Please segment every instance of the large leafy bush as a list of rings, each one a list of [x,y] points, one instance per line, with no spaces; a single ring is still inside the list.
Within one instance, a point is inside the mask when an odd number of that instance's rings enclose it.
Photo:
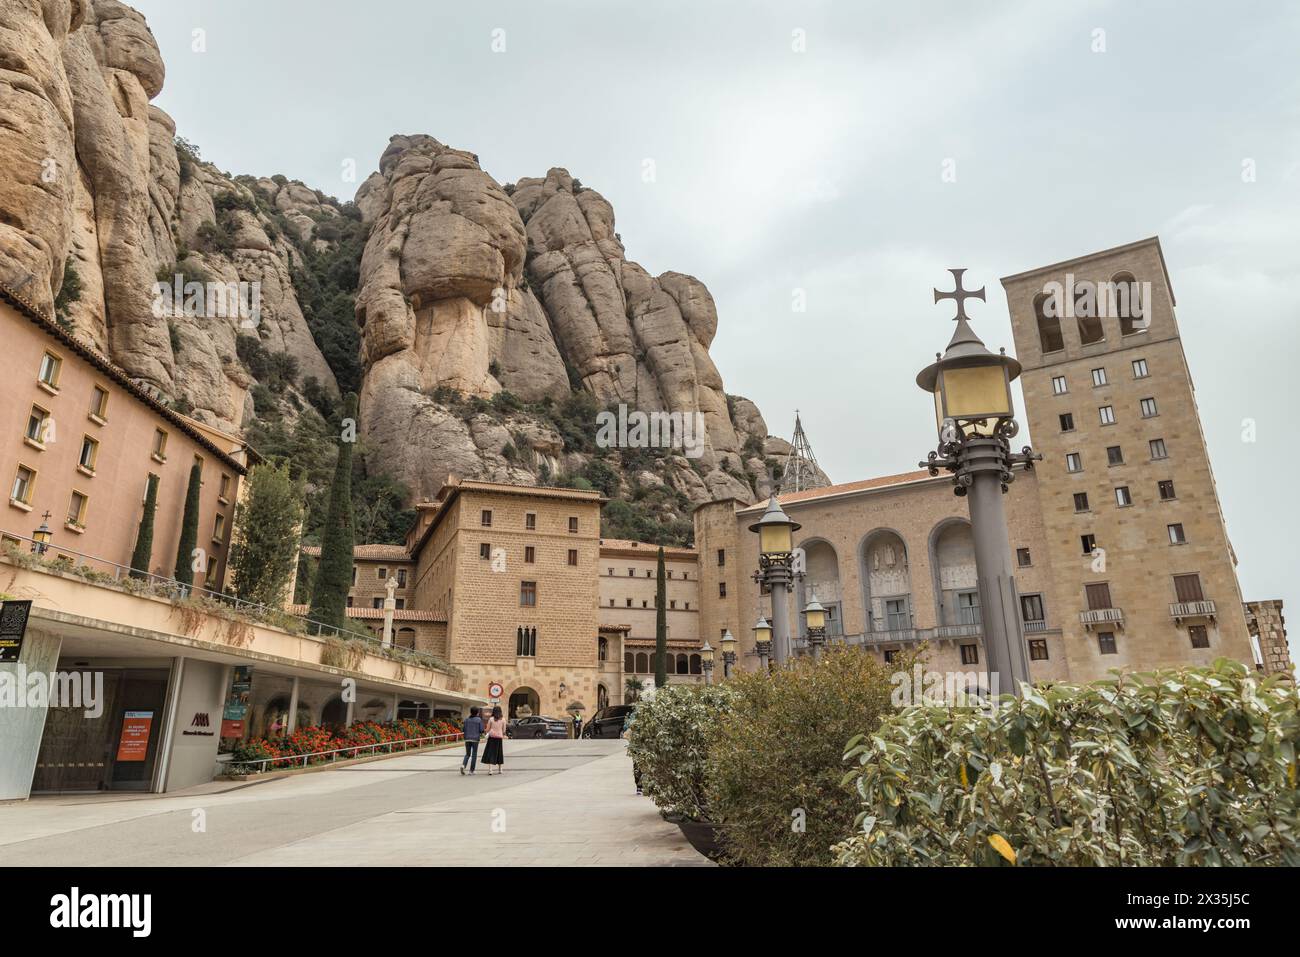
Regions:
[[[831,846],[852,829],[859,807],[854,795],[843,785],[843,753],[851,737],[865,729],[874,729],[891,712],[892,673],[910,673],[914,660],[911,656],[886,665],[861,648],[835,647],[826,650],[819,664],[806,657],[770,674],[755,673],[740,675],[727,684],[735,692],[732,707],[719,721],[711,742],[708,798],[714,820],[725,825],[721,836],[729,862],[749,866],[824,866],[832,863]]]
[[[719,722],[731,706],[732,694],[728,687],[670,684],[660,688],[647,700],[639,702],[628,737],[628,752],[640,772],[643,791],[665,812],[680,815],[692,820],[708,820],[710,815],[704,784],[710,739],[716,734]]]
[[[1300,817],[1296,765],[1300,731],[1296,692],[1286,685],[1259,679],[1239,663],[1221,660],[1213,667],[1127,676],[1083,686],[1059,685],[1007,700],[997,713],[927,707],[908,709],[856,741],[845,757],[858,765],[848,776],[864,804],[856,834],[835,847],[837,862],[846,865],[1151,865],[1300,864]]]

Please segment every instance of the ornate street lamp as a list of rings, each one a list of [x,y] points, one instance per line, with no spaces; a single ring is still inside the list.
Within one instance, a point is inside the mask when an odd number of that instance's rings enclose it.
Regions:
[[[814,593],[803,610],[806,626],[808,643],[811,647],[814,659],[820,658],[822,648],[826,639],[826,610],[817,599]]]
[[[705,677],[705,684],[711,685],[714,666],[714,651],[710,644],[706,641],[700,650],[702,665]]]
[[[45,555],[52,540],[52,533],[48,524],[51,514],[48,510],[44,513],[42,523],[33,533],[33,544],[30,552],[39,556]]]
[[[762,517],[748,529],[758,534],[760,549],[759,559],[760,569],[754,576],[755,581],[771,590],[774,638],[773,643],[774,656],[778,666],[783,665],[792,653],[787,602],[792,579],[793,535],[801,526],[786,516],[773,493]]]
[[[760,617],[752,629],[755,636],[755,649],[760,658],[763,672],[767,672],[772,651],[772,627],[765,617]]]
[[[1042,459],[1026,446],[1018,453],[1011,453],[1009,440],[1018,433],[1010,384],[1021,373],[1021,365],[1002,350],[997,355],[989,351],[968,324],[963,304],[967,298],[985,299],[984,288],[969,292],[962,287],[963,269],[950,269],[956,283],[953,292],[934,291],[935,303],[948,297],[957,303],[956,330],[944,354],[917,375],[917,385],[933,394],[940,445],[920,465],[936,476],[942,468],[954,473],[955,494],[968,497],[983,625],[983,633],[991,691],[1019,693],[1021,683],[1030,679],[1002,497],[1014,477],[1013,466],[1019,464],[1031,469],[1033,461]]]
[[[723,652],[724,678],[730,678],[736,661],[736,653],[735,649],[737,641],[728,629],[722,636],[721,643]]]

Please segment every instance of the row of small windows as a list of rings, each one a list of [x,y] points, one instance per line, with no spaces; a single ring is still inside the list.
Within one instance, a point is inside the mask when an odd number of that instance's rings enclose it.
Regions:
[[[1171,523],[1166,526],[1169,545],[1185,545],[1188,541],[1183,523]],[[1094,555],[1097,550],[1096,534],[1088,533],[1080,536],[1082,554],[1086,556]]]
[[[1190,641],[1191,647],[1201,649],[1210,648],[1208,629],[1205,625],[1193,624],[1188,626],[1188,637]],[[1097,637],[1099,654],[1106,655],[1118,654],[1117,642],[1114,632],[1098,632]]]
[[[403,568],[401,569],[396,569],[397,588],[405,588],[407,584],[407,569]],[[376,578],[382,582],[386,582],[389,577],[389,568],[381,566],[376,569],[377,573]],[[358,567],[354,564],[352,572],[352,584],[355,586],[357,582],[358,572]]]
[[[17,466],[9,500],[9,504],[28,509],[32,507],[38,475],[38,470],[21,463]],[[77,531],[85,531],[90,500],[89,495],[81,490],[73,489],[70,494],[69,504],[65,519],[65,526]],[[226,528],[226,516],[219,512],[214,515],[212,538],[214,543],[223,545]],[[221,499],[225,503],[229,477],[222,474]],[[156,476],[151,475],[146,484],[146,497],[149,481],[156,481]],[[201,464],[202,459],[196,455],[196,462]]]
[[[1158,406],[1155,397],[1148,397],[1140,400],[1139,409],[1141,418],[1152,418],[1158,415]],[[1113,425],[1117,421],[1114,406],[1110,404],[1098,407],[1099,420],[1101,425]],[[1072,413],[1060,413],[1059,420],[1062,432],[1070,432],[1075,430],[1074,418]]]
[[[607,577],[616,577],[616,572],[614,567],[607,567]],[[671,568],[665,570],[666,579],[670,580],[674,578],[674,572]],[[649,578],[653,577],[655,573],[653,569],[644,569],[645,575],[644,577]],[[636,569],[629,567],[627,570],[627,577],[636,577]],[[681,576],[681,580],[690,580],[690,574],[686,571],[682,571]]]
[[[1134,379],[1142,379],[1150,376],[1146,358],[1133,359],[1131,365]],[[1051,382],[1053,394],[1061,395],[1069,393],[1068,379],[1065,375],[1052,376]],[[1092,384],[1094,388],[1108,385],[1108,379],[1105,367],[1099,367],[1091,370]]]
[[[657,599],[642,599],[640,607],[644,609],[652,607],[657,608]],[[675,599],[669,599],[669,610],[676,610],[679,602]],[[625,607],[630,608],[634,607],[634,599],[630,598],[625,598]],[[613,597],[608,600],[608,607],[612,608],[616,606],[616,601]],[[689,600],[683,603],[683,610],[690,610],[691,606]]]
[[[535,564],[537,557],[536,546],[529,545],[524,547],[524,564]],[[488,542],[481,542],[479,548],[479,557],[483,560],[492,560],[492,545]],[[575,567],[578,565],[578,549],[568,549],[566,559],[567,565]]]
[[[1162,438],[1148,440],[1149,458],[1154,461],[1168,458],[1167,446]],[[1084,470],[1082,452],[1071,452],[1066,454],[1066,470],[1070,473],[1077,473]],[[1122,447],[1117,445],[1106,447],[1108,466],[1119,466],[1125,463]]]
[[[665,669],[667,674],[692,675],[702,675],[702,660],[700,654],[674,654],[665,655]],[[643,652],[634,653],[627,650],[624,659],[624,672],[636,674],[649,674],[654,672],[654,655]]]
[[[1173,480],[1161,480],[1156,483],[1159,501],[1171,501],[1177,499]],[[1129,507],[1134,503],[1129,486],[1117,486],[1113,489],[1117,507]],[[1091,510],[1088,492],[1078,492],[1073,494],[1074,507],[1076,512],[1087,512]]]
[[[488,508],[481,510],[480,526],[486,528],[493,528],[493,511]],[[537,529],[536,513],[525,513],[525,520],[524,527],[526,531],[533,531]],[[568,519],[568,530],[572,535],[579,532],[579,518],[571,515]]]
[[[24,432],[24,443],[39,452],[46,451],[47,443],[54,440],[54,419],[50,409],[33,403]],[[51,395],[59,395],[63,357],[51,351],[44,351],[38,371],[37,384]],[[10,504],[31,507],[38,469],[20,463],[11,489]],[[83,434],[78,454],[77,471],[88,477],[94,478],[101,444],[100,440],[89,434]],[[109,390],[102,385],[92,384],[86,417],[97,426],[106,425]],[[84,529],[89,498],[86,493],[73,489],[65,521],[68,526],[78,530]],[[150,454],[157,462],[165,462],[168,434],[163,428],[155,428]],[[218,497],[223,504],[229,504],[231,476],[221,473]],[[220,543],[224,534],[225,516],[218,515],[214,524],[213,538]],[[195,462],[202,467],[203,457],[195,455]]]

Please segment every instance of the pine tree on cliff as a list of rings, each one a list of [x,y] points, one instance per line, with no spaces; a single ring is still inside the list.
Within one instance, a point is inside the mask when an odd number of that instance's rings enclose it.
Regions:
[[[660,546],[658,550],[657,563],[656,596],[656,634],[655,667],[655,688],[662,688],[668,683],[666,658],[667,652],[666,593],[664,548]]]
[[[131,576],[137,578],[146,578],[149,573],[149,567],[151,560],[155,514],[157,501],[158,475],[149,473],[142,517],[139,524],[136,543],[131,560]]]
[[[322,539],[320,560],[312,594],[309,616],[313,621],[341,628],[346,628],[346,598],[351,585],[353,564],[354,532],[351,493],[351,479],[353,452],[356,439],[357,396],[350,392],[344,399],[338,455],[330,495],[327,517]]]
[[[197,546],[199,515],[199,504],[201,489],[201,466],[196,461],[191,469],[183,513],[181,530],[173,578],[187,586],[192,588],[194,572],[193,564],[194,552]]]

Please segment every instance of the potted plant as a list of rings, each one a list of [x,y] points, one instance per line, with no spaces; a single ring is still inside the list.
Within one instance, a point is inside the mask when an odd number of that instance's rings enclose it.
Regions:
[[[722,825],[713,820],[705,786],[708,772],[708,744],[719,717],[731,707],[731,692],[726,687],[670,684],[639,704],[629,735],[628,752],[640,773],[642,790],[656,803],[665,819],[677,825],[696,850],[713,860],[721,858],[719,831]]]

